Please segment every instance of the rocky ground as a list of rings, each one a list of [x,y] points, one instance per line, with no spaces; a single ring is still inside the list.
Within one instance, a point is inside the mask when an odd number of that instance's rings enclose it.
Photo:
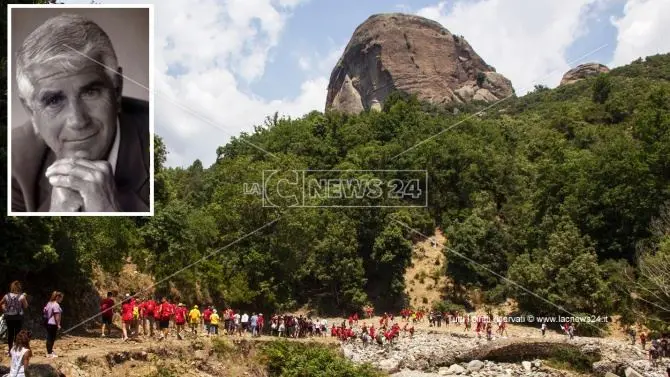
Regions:
[[[609,372],[615,375],[655,377],[666,377],[665,370],[670,364],[667,360],[654,369],[639,346],[632,346],[616,339],[606,339],[574,337],[573,341],[555,333],[546,338],[519,335],[495,339],[489,342],[461,332],[419,330],[413,337],[403,336],[393,345],[381,347],[375,344],[365,346],[359,342],[347,343],[342,346],[345,356],[357,363],[370,363],[377,367],[390,373],[394,377],[430,377],[467,375],[475,377],[500,376],[557,377],[589,375],[604,376]],[[599,354],[602,359],[592,365],[592,370],[585,374],[556,368],[553,364],[538,360],[549,355],[553,347],[573,347],[583,354]],[[487,356],[498,361],[486,360]]]
[[[561,334],[551,332],[543,339],[536,328],[510,325],[508,336],[488,341],[476,338],[473,332],[465,333],[462,328],[451,327],[433,328],[418,323],[414,337],[402,335],[394,345],[380,347],[375,344],[365,346],[358,342],[340,344],[331,337],[300,339],[296,341],[325,343],[341,349],[346,357],[357,363],[369,363],[387,372],[393,377],[426,377],[449,376],[492,377],[504,376],[551,377],[574,377],[587,376],[666,377],[664,371],[670,364],[668,359],[653,369],[640,345],[632,346],[620,338],[595,338],[577,337],[571,341]],[[198,336],[179,341],[175,339],[165,342],[142,338],[135,342],[122,342],[117,338],[108,339],[92,334],[88,336],[68,336],[58,340],[55,350],[61,357],[54,359],[45,359],[44,340],[31,341],[35,356],[31,361],[33,376],[76,376],[83,377],[103,375],[116,376],[158,377],[169,372],[182,376],[249,376],[266,377],[266,372],[253,363],[254,343],[275,339],[271,337],[252,338],[226,337],[232,348],[223,355],[217,351],[209,339]],[[582,354],[599,354],[601,360],[593,364],[587,373],[579,373],[546,360],[555,348],[570,347]],[[8,357],[0,355],[0,376],[7,372]],[[0,346],[0,351],[6,352],[6,346]]]

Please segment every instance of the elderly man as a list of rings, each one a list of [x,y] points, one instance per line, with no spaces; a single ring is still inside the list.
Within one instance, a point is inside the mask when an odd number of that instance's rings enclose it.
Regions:
[[[116,55],[108,35],[95,23],[81,16],[65,14],[48,20],[29,35],[18,51],[16,59],[16,76],[20,99],[30,118],[29,122],[11,130],[12,154],[12,210],[19,212],[149,212],[149,175],[150,159],[149,110],[147,102],[122,96],[122,69],[118,65]]]

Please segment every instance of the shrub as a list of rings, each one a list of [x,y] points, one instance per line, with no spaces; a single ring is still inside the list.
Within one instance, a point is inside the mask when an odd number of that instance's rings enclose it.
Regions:
[[[268,343],[261,349],[259,357],[261,361],[266,367],[267,372],[270,377],[295,377],[302,376],[325,377],[379,377],[383,375],[369,365],[356,365],[344,358],[322,344],[311,344],[295,343],[287,341],[274,341]]]
[[[592,364],[600,360],[599,356],[589,354],[585,354],[574,348],[570,347],[560,347],[555,349],[547,360],[547,364],[555,368],[573,370],[584,373],[590,373],[592,370]]]
[[[601,74],[595,79],[593,86],[593,93],[592,98],[593,102],[601,104],[605,103],[607,100],[611,90],[611,82],[607,74]]]
[[[476,76],[476,78],[477,86],[482,87],[486,78],[486,75],[482,72],[478,72]]]
[[[456,304],[448,300],[438,302],[434,303],[432,309],[441,312],[465,312],[465,307],[462,305]]]
[[[227,356],[235,354],[235,346],[225,339],[223,338],[214,338],[212,342],[212,348],[215,353],[220,356]]]

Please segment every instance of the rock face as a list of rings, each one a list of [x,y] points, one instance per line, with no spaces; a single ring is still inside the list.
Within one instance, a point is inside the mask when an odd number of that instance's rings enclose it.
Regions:
[[[564,85],[576,82],[583,79],[591,76],[595,76],[602,73],[606,73],[610,71],[608,67],[604,65],[597,63],[585,63],[587,64],[582,64],[572,69],[565,73],[561,80],[560,85]]]
[[[490,102],[515,94],[511,82],[486,63],[462,37],[453,35],[438,23],[418,16],[394,13],[371,16],[356,29],[342,56],[331,74],[326,103],[326,112],[331,109],[349,113],[358,113],[382,104],[390,93],[397,90],[416,95],[419,99],[438,104],[470,102],[476,100]]]

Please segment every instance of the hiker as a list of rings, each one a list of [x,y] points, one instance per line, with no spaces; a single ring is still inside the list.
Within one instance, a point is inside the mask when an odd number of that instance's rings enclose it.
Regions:
[[[220,319],[220,317],[216,309],[213,309],[210,318],[210,327],[209,336],[214,335],[218,335],[218,330]]]
[[[208,336],[210,333],[210,328],[211,322],[210,318],[211,318],[212,311],[210,306],[209,306],[204,309],[202,316],[204,325],[205,332],[206,332]]]
[[[229,308],[229,318],[230,318],[227,331],[228,335],[233,335],[235,331],[236,325],[236,315],[235,311],[231,308],[230,310]]]
[[[635,345],[636,339],[636,332],[634,328],[632,326],[629,331],[629,335],[631,339],[631,345]]]
[[[109,328],[109,335],[111,335],[112,320],[114,315],[113,308],[115,304],[113,298],[113,292],[107,292],[107,296],[102,301],[100,306],[102,325],[101,333],[101,337],[106,337],[105,331],[108,326]]]
[[[28,305],[26,294],[22,291],[22,287],[20,281],[15,281],[10,284],[10,292],[5,295],[0,301],[0,307],[1,307],[5,317],[7,328],[7,334],[8,350],[11,350],[13,345],[14,339],[21,329],[23,324],[24,309],[26,309]]]
[[[161,298],[161,303],[158,309],[159,321],[159,327],[161,331],[159,341],[167,338],[169,331],[170,323],[170,319],[172,318],[174,311],[172,304],[170,304],[166,297]]]
[[[640,336],[640,343],[643,351],[644,350],[645,350],[647,338],[645,333],[641,333]]]
[[[125,298],[121,305],[122,327],[122,341],[125,341],[129,339],[128,333],[132,330],[133,316],[134,306],[131,300],[130,294],[126,294]]]
[[[263,334],[264,323],[265,321],[262,313],[260,313],[258,314],[257,323],[257,335],[260,336]]]
[[[240,336],[242,335],[242,333],[241,316],[238,311],[235,313],[234,314],[234,321],[235,329],[237,332],[239,337]]]
[[[47,353],[46,358],[54,358],[58,357],[53,351],[54,346],[58,331],[61,329],[62,311],[60,304],[62,301],[64,296],[62,292],[54,291],[51,296],[50,300],[43,309],[43,317],[45,321],[47,333],[46,345]]]
[[[177,337],[180,341],[182,338],[181,334],[184,329],[184,324],[185,326],[187,314],[185,305],[183,303],[179,303],[175,311],[174,322],[175,320],[175,325],[177,333]]]
[[[16,334],[13,346],[10,350],[11,361],[9,374],[4,375],[8,377],[25,377],[29,365],[29,361],[32,356],[32,352],[29,345],[30,339],[30,334],[27,330],[23,329]]]
[[[132,322],[131,326],[132,330],[132,336],[134,337],[139,336],[140,323],[142,316],[142,311],[144,306],[141,299],[136,299],[135,294],[131,294],[131,301],[133,306],[132,317]]]
[[[541,331],[542,337],[545,337],[547,327],[546,322],[543,322],[541,326]]]
[[[201,314],[199,310],[198,305],[194,305],[190,312],[189,313],[189,321],[191,328],[193,334],[197,335],[197,330],[200,324],[200,322]]]
[[[242,330],[245,334],[248,330],[249,322],[249,315],[245,312],[241,317],[241,324]]]
[[[285,335],[286,328],[284,318],[283,320],[283,316],[279,321],[278,331],[278,335],[280,338]]]
[[[573,339],[574,337],[574,335],[575,327],[573,323],[570,323],[569,328],[568,326],[569,339]]]
[[[256,337],[258,336],[258,332],[257,328],[258,324],[258,315],[257,317],[256,313],[252,313],[252,315],[250,321],[251,333],[252,331],[252,337]]]
[[[143,334],[147,334],[146,326],[148,322],[149,328],[149,333],[150,337],[154,337],[155,319],[155,312],[157,308],[157,303],[152,297],[148,300],[143,303],[144,307],[142,312],[143,316],[142,320]]]
[[[649,360],[650,360],[653,367],[656,367],[658,364],[658,360],[660,356],[660,351],[657,346],[653,345],[652,345],[649,350]]]

